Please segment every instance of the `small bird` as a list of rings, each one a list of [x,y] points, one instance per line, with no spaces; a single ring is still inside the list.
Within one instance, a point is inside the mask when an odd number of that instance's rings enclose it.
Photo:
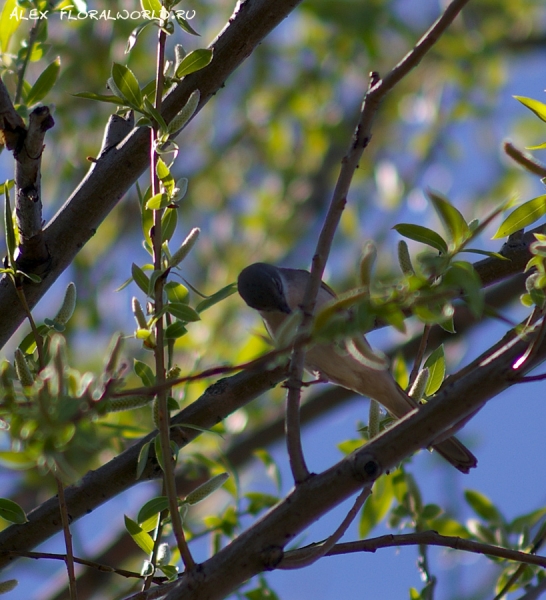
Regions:
[[[366,366],[357,360],[336,343],[316,343],[306,350],[305,367],[308,371],[317,373],[321,378],[375,400],[385,407],[393,417],[400,418],[417,407],[416,401],[409,397],[396,382],[388,370],[379,370]],[[265,263],[255,263],[243,269],[238,278],[238,289],[239,293],[248,306],[258,311],[262,317],[271,336],[274,340],[287,317],[301,306],[310,274],[307,270],[281,268]],[[465,446],[454,437],[450,437],[432,445],[442,456],[460,471],[466,473],[477,464],[477,459]],[[315,304],[318,311],[335,297],[334,291],[322,281]],[[367,344],[363,336],[362,342]]]

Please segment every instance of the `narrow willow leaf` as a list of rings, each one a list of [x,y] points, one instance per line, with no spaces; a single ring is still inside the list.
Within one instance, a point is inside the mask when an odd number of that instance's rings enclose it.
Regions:
[[[181,17],[175,12],[175,18],[177,22],[183,30],[192,35],[199,36],[201,35],[193,29],[187,20]]]
[[[143,99],[141,90],[137,79],[133,72],[127,67],[119,63],[114,63],[112,69],[112,76],[108,82],[113,81],[115,89],[112,90],[115,94],[120,95],[129,105],[138,110],[141,110],[143,106]]]
[[[446,371],[444,348],[443,343],[431,353],[423,366],[429,370],[429,376],[425,391],[427,396],[431,396],[438,391],[443,382]]]
[[[6,237],[6,242],[10,267],[15,268],[15,252],[17,247],[14,226],[9,193],[9,188],[6,184],[4,192],[5,194],[4,221],[4,229]]]
[[[469,237],[470,230],[466,221],[460,212],[446,199],[434,192],[428,190],[427,194],[444,226],[449,235],[449,237],[456,247],[457,247]]]
[[[149,199],[146,204],[146,209],[151,210],[159,210],[168,206],[171,202],[169,196],[165,193],[161,192],[156,194]]]
[[[13,34],[21,24],[25,22],[23,19],[12,18],[13,11],[23,10],[17,6],[17,0],[6,0],[0,15],[0,51],[3,53],[7,53],[10,40]]]
[[[187,333],[187,329],[182,321],[176,321],[165,328],[165,339],[178,339],[183,336]]]
[[[137,523],[142,526],[144,522],[153,517],[164,510],[168,509],[169,505],[168,498],[167,496],[159,496],[153,498],[145,503],[141,508],[137,516]]]
[[[176,208],[168,208],[162,218],[162,242],[164,243],[170,241],[176,229],[178,218],[178,214]]]
[[[212,61],[213,53],[211,49],[198,49],[191,52],[184,57],[177,69],[176,73],[176,77],[181,78],[206,67]]]
[[[156,122],[159,128],[159,135],[163,135],[167,130],[167,126],[165,121],[160,113],[150,101],[147,97],[144,97],[144,105],[147,113],[150,118]]]
[[[138,287],[147,295],[149,287],[149,278],[139,266],[133,263],[131,269],[131,273],[134,280]]]
[[[514,210],[502,223],[492,239],[497,239],[506,237],[527,226],[533,223],[546,214],[546,195],[542,195],[526,202]]]
[[[393,228],[404,237],[430,246],[436,249],[441,253],[446,254],[448,250],[447,244],[443,238],[436,232],[426,227],[418,225],[402,223],[394,226]]]
[[[125,515],[124,516],[125,522],[125,526],[128,532],[137,545],[147,554],[151,554],[153,550],[154,544],[152,537],[146,532],[134,521]]]
[[[157,18],[161,15],[162,5],[160,0],[140,0],[140,3],[143,10],[152,13]]]
[[[232,283],[222,288],[217,292],[206,298],[202,301],[196,306],[196,311],[200,313],[209,308],[213,306],[219,302],[235,293],[237,290],[237,283]]]
[[[0,517],[8,521],[13,523],[22,524],[28,521],[25,511],[15,502],[9,499],[5,498],[0,498]]]
[[[46,68],[40,75],[31,89],[26,99],[26,103],[29,107],[41,101],[53,87],[57,79],[60,69],[60,57],[58,57],[52,62]]]
[[[187,288],[182,284],[174,281],[170,281],[165,285],[165,289],[169,302],[175,302],[188,303],[189,297],[189,292]]]
[[[124,100],[120,96],[114,95],[110,95],[98,94],[91,92],[81,92],[79,93],[73,94],[73,96],[85,99],[88,99],[107,103],[111,103],[120,106],[125,104]]]
[[[147,464],[151,442],[147,442],[142,446],[138,456],[137,467],[136,480],[139,480]]]
[[[166,306],[166,310],[172,315],[178,319],[185,322],[190,322],[199,321],[200,317],[198,312],[186,304],[184,303],[175,303],[169,302]]]
[[[520,96],[515,95],[514,98],[524,105],[543,121],[546,121],[546,105],[541,102],[531,98]]]
[[[144,386],[152,386],[156,383],[156,379],[154,374],[151,368],[147,365],[141,361],[134,359],[134,370],[137,375],[141,380]]]

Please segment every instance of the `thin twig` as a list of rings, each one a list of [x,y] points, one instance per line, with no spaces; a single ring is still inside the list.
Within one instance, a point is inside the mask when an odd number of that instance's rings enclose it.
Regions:
[[[74,564],[78,564],[106,573],[113,573],[128,578],[134,578],[141,579],[144,577],[139,573],[102,564],[73,556]],[[67,558],[65,554],[37,552],[25,552],[9,551],[4,554],[11,557],[19,557],[37,560],[47,559],[52,560],[58,560],[66,562]],[[162,583],[165,579],[165,577],[154,577],[154,584]]]
[[[517,163],[528,171],[542,177],[546,177],[546,166],[530,155],[518,149],[510,142],[505,142],[503,146],[505,153]]]
[[[165,491],[168,499],[170,513],[173,530],[182,559],[186,569],[192,569],[195,565],[186,541],[179,512],[174,473],[174,467],[170,442],[170,416],[168,408],[168,396],[166,387],[162,387],[157,395],[158,411],[158,424],[163,462]],[[161,114],[164,81],[164,72],[166,33],[160,28],[158,36],[156,75],[156,85],[155,108]],[[165,371],[164,324],[164,318],[158,318],[155,329],[157,344],[155,350],[156,379],[159,386],[164,386],[166,375]],[[163,256],[162,243],[162,218],[164,210],[154,210],[154,227],[152,238],[154,257],[154,267],[155,271],[161,271],[163,267],[162,260]],[[159,193],[159,179],[156,169],[159,158],[155,150],[155,143],[158,133],[158,123],[151,130],[151,161],[152,195]],[[161,276],[157,278],[154,293],[155,313],[161,314],[163,307],[163,296],[165,277]]]
[[[308,547],[308,553],[304,555],[299,555],[296,557],[291,557],[291,553],[287,553],[277,568],[286,570],[303,568],[312,564],[327,554],[345,533],[350,525],[354,520],[363,505],[372,492],[372,485],[366,485],[358,496],[350,510],[335,532],[322,543]]]
[[[421,544],[451,548],[455,550],[460,550],[482,555],[493,556],[508,560],[542,567],[546,569],[546,557],[538,556],[497,546],[452,536],[445,536],[433,531],[425,531],[417,533],[393,535],[388,535],[351,542],[337,544],[325,555],[330,556],[361,552],[370,552],[374,553],[379,549],[391,547],[410,546]],[[307,552],[310,548],[306,547],[287,553],[286,557],[294,557],[298,554]]]
[[[64,485],[59,476],[56,472],[55,477],[57,485],[59,506],[61,517],[65,543],[66,551],[66,565],[68,574],[70,595],[70,600],[77,600],[77,589],[74,564],[74,559],[72,543],[72,538],[70,530],[70,522],[64,491]]]

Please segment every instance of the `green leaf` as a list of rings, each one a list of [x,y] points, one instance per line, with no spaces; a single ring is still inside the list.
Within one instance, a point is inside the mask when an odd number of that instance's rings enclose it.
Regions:
[[[168,509],[169,505],[168,496],[159,496],[154,498],[153,498],[144,504],[141,508],[137,516],[137,523],[147,531],[150,530],[143,526],[145,522],[155,517],[164,510]]]
[[[36,340],[33,330],[23,338],[18,347],[25,354],[32,354],[36,349]],[[50,328],[45,325],[40,325],[37,329],[38,334],[43,337],[49,334]]]
[[[149,286],[150,281],[148,277],[140,267],[133,262],[131,269],[131,273],[134,280],[137,285],[146,295],[148,294]]]
[[[427,194],[432,203],[448,234],[449,239],[453,242],[456,247],[460,246],[468,237],[471,232],[462,214],[446,199],[434,192],[428,190]]]
[[[151,197],[146,203],[145,208],[149,210],[159,210],[168,206],[171,202],[169,197],[166,193],[160,192]]]
[[[151,442],[147,442],[142,446],[138,456],[137,467],[136,480],[139,480],[147,464]]]
[[[438,391],[444,380],[446,370],[444,348],[442,344],[430,354],[423,366],[429,369],[429,377],[425,392],[427,396],[431,396]]]
[[[492,239],[504,238],[533,223],[542,217],[546,212],[546,195],[542,195],[526,202],[514,210],[502,223]]]
[[[177,567],[173,565],[158,565],[158,567],[164,574],[168,579],[168,581],[174,581],[177,577],[179,572],[178,567]]]
[[[199,303],[196,307],[196,311],[200,313],[235,293],[237,290],[237,283],[232,283],[222,288],[217,292],[208,297]]]
[[[273,495],[257,492],[249,492],[244,495],[249,502],[247,510],[251,515],[256,515],[264,510],[268,509],[275,505],[279,501],[278,497]]]
[[[173,178],[169,168],[163,160],[159,158],[156,165],[156,172],[158,177],[163,185],[166,193],[171,197],[175,186],[175,182]]]
[[[73,94],[73,96],[81,98],[93,100],[102,102],[111,103],[120,106],[125,104],[124,100],[120,97],[115,95],[110,95],[98,94],[91,92],[81,92],[79,93]]]
[[[9,187],[6,185],[4,190],[5,196],[4,221],[4,229],[6,237],[6,242],[10,267],[15,268],[15,258],[14,258],[17,246],[16,241],[14,226],[11,207],[9,191]]]
[[[160,135],[167,131],[168,127],[165,121],[160,113],[150,101],[147,97],[144,97],[144,104],[146,111],[151,120],[155,120],[160,130]]]
[[[512,96],[535,114],[541,120],[546,122],[546,105],[538,101],[531,98],[516,95]]]
[[[181,78],[189,74],[204,68],[211,62],[213,54],[212,50],[208,49],[198,49],[186,55],[179,65],[176,71],[176,77]]]
[[[478,515],[486,521],[490,523],[499,524],[505,522],[501,514],[491,501],[483,493],[473,490],[466,490],[464,494],[467,502],[474,511]]]
[[[187,333],[187,329],[182,321],[176,321],[165,328],[165,339],[178,339],[183,336]]]
[[[22,524],[28,521],[28,520],[24,511],[17,503],[9,499],[5,498],[0,498],[0,517],[10,522],[18,524]]]
[[[118,63],[114,63],[112,69],[112,76],[109,82],[113,81],[115,89],[111,90],[117,95],[120,95],[130,106],[138,110],[142,110],[143,102],[142,93],[137,79],[133,72],[127,67]]]
[[[125,522],[125,526],[128,532],[131,536],[135,542],[146,554],[150,555],[153,551],[154,543],[152,537],[139,526],[135,521],[131,520],[128,516],[124,515]]]
[[[1,53],[6,53],[8,49],[10,40],[13,34],[18,28],[23,21],[22,19],[12,18],[13,10],[19,11],[16,14],[20,14],[19,10],[24,13],[17,5],[17,0],[6,0],[0,15],[0,49]]]
[[[195,31],[191,26],[187,20],[177,15],[176,11],[175,14],[175,18],[177,22],[183,30],[192,35],[199,36],[201,35]]]
[[[386,475],[378,479],[375,483],[372,494],[367,500],[361,513],[359,524],[359,534],[360,538],[365,538],[368,534],[385,516],[389,510],[394,499],[394,493],[391,476]]]
[[[178,282],[170,281],[165,285],[165,289],[169,301],[179,303],[187,303],[189,299],[189,291],[185,286]]]
[[[199,321],[200,319],[198,312],[186,304],[178,302],[169,302],[166,306],[166,310],[175,317],[180,320],[186,322],[190,322]]]
[[[156,384],[156,380],[155,375],[150,367],[141,361],[134,359],[134,370],[137,375],[141,380],[144,386],[150,387]]]
[[[32,87],[26,98],[26,104],[30,106],[42,100],[53,87],[57,79],[60,69],[60,57],[58,57],[52,62],[46,68],[40,75]]]
[[[426,244],[436,249],[445,255],[448,251],[448,246],[444,239],[436,232],[426,227],[413,224],[403,224],[394,225],[393,228],[404,237],[422,243]]]
[[[471,263],[461,261],[457,261],[452,263],[448,270],[444,276],[444,283],[458,287],[462,289],[469,307],[474,315],[477,317],[481,316],[485,305],[485,298],[482,286],[482,281]]]
[[[140,3],[143,10],[151,13],[155,13],[154,17],[158,18],[160,16],[162,7],[160,0],[140,0]]]

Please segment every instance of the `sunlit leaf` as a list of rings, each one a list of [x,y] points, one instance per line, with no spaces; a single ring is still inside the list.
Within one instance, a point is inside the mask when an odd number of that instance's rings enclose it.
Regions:
[[[27,96],[26,101],[27,105],[31,106],[42,100],[53,87],[57,79],[60,69],[60,57],[57,57],[53,62],[48,65],[38,78]]]
[[[138,110],[142,108],[143,102],[142,93],[137,79],[133,72],[127,67],[119,63],[114,63],[112,69],[112,76],[109,82],[113,81],[115,89],[111,89],[115,94],[121,96],[129,105]]]
[[[546,214],[546,195],[542,195],[526,202],[514,210],[502,223],[492,239],[497,239],[506,237],[533,223]]]
[[[152,537],[146,532],[134,521],[125,515],[124,517],[125,521],[125,526],[132,538],[135,542],[145,553],[149,555],[153,551],[154,543]]]
[[[5,0],[3,8],[0,17],[0,49],[3,54],[7,52],[10,40],[13,34],[21,24],[26,22],[22,19],[13,18],[14,10],[23,15],[27,12],[17,6],[17,0]]]
[[[400,235],[418,242],[426,244],[436,249],[440,252],[445,254],[448,250],[447,242],[436,232],[426,227],[413,224],[398,224],[393,227]]]
[[[213,54],[212,50],[208,49],[198,49],[186,55],[179,65],[176,72],[176,77],[180,78],[204,68],[211,62]]]
[[[546,122],[546,105],[543,103],[531,98],[520,96],[515,95],[514,98],[520,102],[534,113],[538,117],[542,120]]]
[[[451,241],[457,246],[467,239],[470,233],[469,227],[461,213],[446,199],[434,192],[428,190],[427,194],[433,205],[445,228]]]
[[[444,380],[446,370],[444,348],[442,344],[432,352],[424,363],[424,367],[429,369],[429,376],[425,392],[427,396],[430,396],[437,392]]]
[[[140,267],[133,262],[131,269],[131,273],[134,280],[138,287],[146,294],[148,293],[150,279],[148,277]]]

